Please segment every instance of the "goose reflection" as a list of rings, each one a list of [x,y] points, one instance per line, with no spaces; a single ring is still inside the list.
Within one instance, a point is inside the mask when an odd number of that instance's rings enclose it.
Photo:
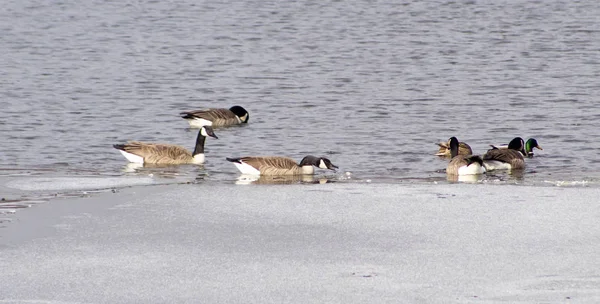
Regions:
[[[313,175],[282,175],[278,176],[241,174],[236,180],[235,184],[241,185],[258,184],[277,184],[281,185],[292,184],[323,184],[331,182],[328,178],[322,177],[317,177]]]
[[[450,182],[475,183],[477,183],[481,181],[485,178],[485,175],[484,175],[478,174],[480,175],[447,175],[447,181]]]
[[[167,178],[175,178],[181,175],[181,166],[174,166],[155,164],[126,163],[122,170],[124,173],[136,175],[149,175],[151,174],[158,177]],[[197,165],[195,167],[201,166],[203,165]]]

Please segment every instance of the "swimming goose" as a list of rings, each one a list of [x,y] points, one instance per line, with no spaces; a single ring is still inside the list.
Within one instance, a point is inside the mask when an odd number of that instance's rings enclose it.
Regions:
[[[435,154],[436,156],[451,157],[450,142],[450,141],[446,142],[441,142],[436,144],[440,147],[437,153]],[[472,151],[471,147],[467,144],[463,142],[459,142],[458,153],[458,155],[472,155]]]
[[[228,161],[233,162],[242,174],[265,175],[291,175],[314,174],[314,167],[333,170],[338,167],[332,164],[330,160],[326,158],[309,155],[301,160],[300,164],[296,163],[293,159],[285,157],[269,156],[271,157],[252,157],[230,158],[226,158]]]
[[[200,110],[181,112],[180,115],[187,120],[191,127],[199,128],[206,125],[214,127],[230,126],[238,124],[247,123],[249,119],[249,114],[242,106],[234,106],[228,109],[222,108],[215,108]]]
[[[524,169],[525,167],[524,155],[526,154],[524,147],[524,142],[522,138],[516,136],[509,144],[507,149],[501,149],[494,146],[483,155],[484,165],[487,171],[503,169]]]
[[[148,164],[169,164],[173,165],[180,164],[203,164],[205,160],[204,151],[204,145],[205,141],[208,136],[218,139],[210,126],[202,126],[198,134],[194,151],[191,154],[186,148],[176,145],[149,143],[134,141],[130,141],[125,144],[116,144],[112,146],[119,150],[127,160],[133,163]]]
[[[473,175],[482,174],[486,172],[486,170],[483,166],[483,161],[480,156],[472,155],[459,155],[459,140],[455,137],[451,137],[449,141],[451,156],[452,157],[446,168],[446,173],[449,175],[456,175],[460,176],[465,175]]]
[[[533,149],[536,148],[540,150],[544,149],[538,144],[537,140],[533,138],[529,138],[525,143],[525,150],[524,150],[526,154],[523,156],[530,156],[530,157],[534,155]],[[496,145],[489,145],[493,148],[504,149],[508,148],[508,145],[494,146]]]

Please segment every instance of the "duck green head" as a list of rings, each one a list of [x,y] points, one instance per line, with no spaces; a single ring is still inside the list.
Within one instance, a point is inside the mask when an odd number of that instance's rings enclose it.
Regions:
[[[538,144],[537,140],[533,138],[530,138],[526,141],[525,146],[525,150],[527,154],[525,155],[533,155],[533,148],[537,148],[538,149],[543,150],[541,146]]]

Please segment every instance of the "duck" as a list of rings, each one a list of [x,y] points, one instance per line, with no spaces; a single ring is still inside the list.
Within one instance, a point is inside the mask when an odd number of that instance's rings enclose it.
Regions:
[[[252,157],[226,158],[226,160],[232,162],[242,174],[255,175],[297,175],[314,174],[314,167],[325,169],[334,170],[338,168],[327,158],[307,155],[298,163],[291,158],[278,156],[262,156]]]
[[[476,175],[485,173],[486,169],[483,165],[483,160],[481,156],[475,155],[463,155],[459,154],[459,149],[460,143],[456,137],[452,137],[448,140],[451,155],[451,159],[447,166],[446,173],[449,175],[461,176],[466,175]]]
[[[525,167],[524,155],[526,155],[524,147],[524,142],[521,137],[517,137],[511,140],[506,149],[494,146],[483,155],[483,159],[484,165],[487,171],[506,169],[510,170],[513,169],[524,169]]]
[[[434,155],[438,156],[447,157],[451,157],[450,142],[450,141],[446,142],[441,142],[436,144],[440,147],[439,148],[438,152]],[[467,143],[463,142],[459,142],[458,153],[458,155],[472,155],[473,153],[471,148]]]
[[[249,117],[249,113],[242,107],[237,105],[228,109],[224,108],[213,108],[201,110],[197,110],[182,112],[180,114],[182,118],[187,120],[190,126],[194,128],[199,128],[207,125],[213,127],[222,127],[235,125],[248,123]]]
[[[526,156],[532,157],[534,154],[533,149],[536,148],[540,150],[542,150],[544,149],[540,146],[535,138],[529,138],[525,143],[525,148]]]
[[[525,143],[525,152],[524,156],[532,157],[534,154],[533,149],[536,148],[540,150],[544,149],[540,146],[535,138],[529,138]],[[509,145],[498,145],[500,146],[494,145],[489,145],[493,148],[503,149],[507,149]]]
[[[164,164],[168,165],[191,164],[202,164],[205,162],[204,147],[205,141],[208,136],[218,139],[211,126],[203,126],[199,130],[194,151],[192,152],[181,146],[169,144],[150,143],[137,141],[129,141],[125,144],[117,144],[113,145],[129,162],[141,164]]]

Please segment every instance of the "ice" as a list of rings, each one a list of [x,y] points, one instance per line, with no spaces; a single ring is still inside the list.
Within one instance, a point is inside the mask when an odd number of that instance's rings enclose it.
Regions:
[[[57,191],[80,190],[105,189],[116,188],[139,185],[148,185],[156,183],[152,178],[148,177],[63,177],[35,177],[33,178],[20,178],[9,181],[6,183],[6,187],[27,191]]]
[[[344,183],[236,186],[229,184],[194,184],[128,188],[116,193],[103,193],[87,198],[54,200],[16,214],[15,219],[0,230],[0,303],[60,302],[77,303],[462,303],[600,303],[600,250],[597,200],[600,189],[584,187],[542,187],[472,184],[362,184]]]

